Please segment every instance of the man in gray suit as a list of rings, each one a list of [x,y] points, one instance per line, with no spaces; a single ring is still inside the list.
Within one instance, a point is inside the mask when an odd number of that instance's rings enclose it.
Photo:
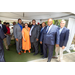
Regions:
[[[22,28],[23,28],[21,24],[22,23],[21,19],[18,19],[18,25],[17,23],[14,27],[14,36],[16,40],[16,48],[19,55],[21,55],[21,51],[23,54],[22,47]]]
[[[38,54],[38,42],[39,42],[39,35],[40,35],[40,26],[39,25],[36,25],[36,21],[33,18],[32,23],[33,24],[30,31],[30,41],[31,41],[31,45],[33,49],[32,53],[34,53],[34,55],[37,55]],[[35,52],[35,53],[34,52]]]

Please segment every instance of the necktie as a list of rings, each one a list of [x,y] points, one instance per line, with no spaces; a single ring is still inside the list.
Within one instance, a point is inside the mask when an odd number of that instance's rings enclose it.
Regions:
[[[1,25],[0,28],[1,30]]]
[[[46,32],[47,33],[49,29],[50,26],[48,26]]]

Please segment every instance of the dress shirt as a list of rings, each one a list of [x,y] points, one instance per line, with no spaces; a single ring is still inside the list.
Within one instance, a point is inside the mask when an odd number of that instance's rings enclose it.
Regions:
[[[59,33],[60,35],[64,27],[59,29]]]
[[[10,34],[10,28],[6,26],[7,30],[7,33]]]
[[[31,36],[31,32],[33,29],[35,25],[34,24],[31,28],[29,35]]]
[[[2,24],[0,24],[0,25],[2,29]]]

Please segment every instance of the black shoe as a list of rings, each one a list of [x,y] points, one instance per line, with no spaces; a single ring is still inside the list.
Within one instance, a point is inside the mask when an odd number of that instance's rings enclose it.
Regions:
[[[49,62],[51,62],[51,60],[46,61]]]
[[[43,58],[48,58],[43,56],[42,58],[45,59]]]
[[[38,54],[39,53],[35,53],[34,56]]]
[[[42,55],[43,55],[43,53],[39,54]]]
[[[34,53],[34,51],[30,52],[33,53]]]

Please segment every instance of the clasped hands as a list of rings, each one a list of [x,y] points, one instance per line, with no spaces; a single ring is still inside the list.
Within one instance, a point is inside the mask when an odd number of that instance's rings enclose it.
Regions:
[[[57,44],[54,46],[59,47],[59,44]],[[62,46],[62,49],[65,49],[65,46]],[[42,41],[40,41],[40,44],[42,44]]]

